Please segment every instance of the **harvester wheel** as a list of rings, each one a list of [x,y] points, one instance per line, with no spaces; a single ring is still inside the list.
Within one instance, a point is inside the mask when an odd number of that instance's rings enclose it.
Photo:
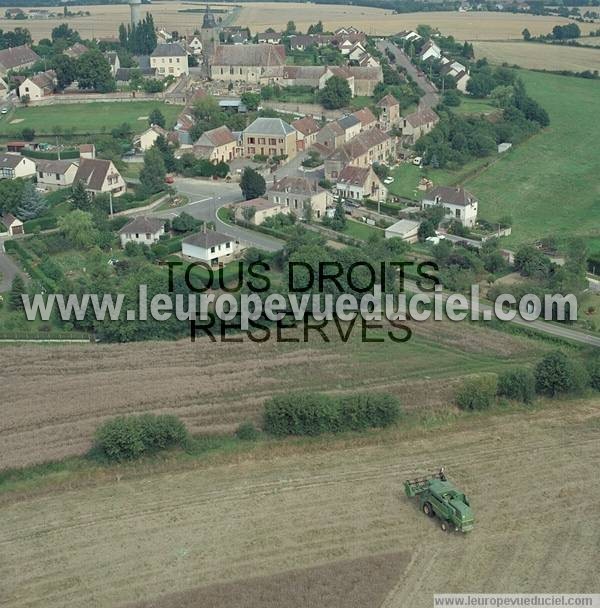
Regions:
[[[441,527],[442,531],[446,532],[449,530],[449,526],[447,522],[446,521],[442,521],[441,523]]]
[[[426,502],[423,506],[423,512],[429,517],[434,517],[434,512],[432,507],[430,503]]]

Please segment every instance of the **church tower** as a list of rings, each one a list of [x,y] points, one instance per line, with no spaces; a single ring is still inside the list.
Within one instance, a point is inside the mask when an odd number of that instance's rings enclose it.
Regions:
[[[219,43],[219,33],[214,15],[210,11],[208,3],[203,18],[203,22],[200,31],[200,39],[202,43],[202,63],[207,77],[210,73],[210,69],[209,66],[216,47]]]

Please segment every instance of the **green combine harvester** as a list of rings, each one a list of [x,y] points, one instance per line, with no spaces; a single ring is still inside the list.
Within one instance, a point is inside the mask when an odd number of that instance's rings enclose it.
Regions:
[[[446,531],[452,529],[466,533],[472,530],[474,526],[474,516],[467,497],[446,478],[443,466],[438,473],[429,478],[420,478],[412,480],[405,480],[404,485],[405,493],[410,498],[418,496],[420,509],[429,517],[437,516],[440,520],[442,530]]]

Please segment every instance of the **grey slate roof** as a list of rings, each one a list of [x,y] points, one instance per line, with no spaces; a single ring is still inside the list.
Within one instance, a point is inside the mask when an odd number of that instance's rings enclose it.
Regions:
[[[158,44],[155,49],[150,56],[153,57],[166,57],[187,56],[186,51],[177,43],[171,43],[169,44]]]
[[[73,160],[48,160],[40,159],[35,161],[36,163],[36,169],[38,172],[63,174],[73,165],[75,164]]]
[[[13,154],[7,153],[9,154],[4,154],[0,156],[0,167],[7,167],[13,169],[17,167],[24,157],[19,154]]]
[[[202,232],[191,235],[183,239],[183,243],[207,249],[224,243],[233,241],[236,239],[214,231],[209,231],[205,232]]]
[[[268,135],[279,136],[285,136],[294,132],[295,132],[294,128],[280,118],[273,118],[259,117],[252,122],[244,131],[244,134]]]
[[[157,218],[141,216],[133,219],[125,225],[119,230],[119,234],[146,234],[148,233],[153,234],[160,231],[165,225],[165,220]]]
[[[477,202],[477,199],[472,194],[460,187],[455,187],[439,186],[427,192],[425,199],[428,200],[435,200],[438,196],[441,203],[445,203],[460,206],[467,206]]]
[[[346,130],[360,123],[360,121],[357,117],[352,114],[340,118],[337,122],[342,128]]]

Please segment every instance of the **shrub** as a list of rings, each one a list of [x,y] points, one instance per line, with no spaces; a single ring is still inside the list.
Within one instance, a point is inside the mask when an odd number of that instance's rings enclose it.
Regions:
[[[335,398],[326,395],[310,393],[291,393],[273,398],[265,405],[264,420],[264,429],[275,436],[296,435],[316,435],[327,432],[332,433],[354,430],[362,430],[375,427],[386,427],[398,420],[400,412],[399,404],[395,398],[386,394],[363,394],[351,395]]]
[[[532,371],[528,369],[515,368],[515,369],[506,371],[498,377],[498,394],[507,398],[529,403],[533,401],[535,394],[535,377]]]
[[[250,422],[246,422],[239,425],[235,433],[236,437],[241,440],[246,441],[255,441],[259,438],[260,434],[259,430]]]
[[[587,367],[587,371],[589,375],[589,382],[591,387],[596,390],[600,390],[600,357],[595,357],[588,361]]]
[[[96,431],[96,449],[110,460],[120,461],[138,458],[146,452],[156,451],[179,445],[184,445],[189,437],[185,426],[177,417],[170,415],[159,415],[145,414],[140,416],[117,417],[102,424]]]
[[[573,361],[569,358],[561,351],[555,351],[548,354],[539,361],[535,369],[536,392],[554,397],[562,393],[577,392],[583,390],[589,381],[586,370],[579,364]]]
[[[497,392],[498,384],[497,376],[493,373],[465,379],[457,392],[455,398],[457,404],[461,409],[472,410],[482,410],[491,407],[494,403]]]

